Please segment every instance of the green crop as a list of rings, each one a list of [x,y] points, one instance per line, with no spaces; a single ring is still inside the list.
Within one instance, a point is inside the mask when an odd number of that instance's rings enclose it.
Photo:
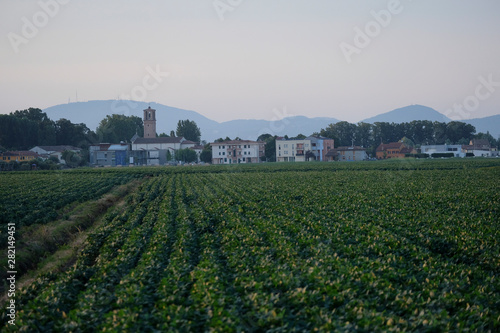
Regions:
[[[73,267],[64,273],[41,276],[19,296],[16,331],[218,331],[222,332],[257,331],[500,331],[500,194],[499,190],[500,164],[497,160],[436,161],[283,164],[235,167],[165,168],[147,168],[104,172],[103,177],[150,177],[126,199],[125,209],[106,214],[104,223],[92,233]],[[5,331],[13,330],[2,316]],[[97,176],[90,170],[88,176]]]

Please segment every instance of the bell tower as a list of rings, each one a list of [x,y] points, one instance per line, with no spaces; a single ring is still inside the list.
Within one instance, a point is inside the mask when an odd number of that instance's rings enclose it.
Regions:
[[[144,126],[144,138],[156,138],[156,111],[155,109],[151,109],[150,105],[148,108],[144,110],[144,116],[143,120]]]

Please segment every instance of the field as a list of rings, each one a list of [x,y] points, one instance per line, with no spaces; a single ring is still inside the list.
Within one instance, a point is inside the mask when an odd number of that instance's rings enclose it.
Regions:
[[[382,162],[279,164],[221,167],[183,167],[0,174],[2,234],[5,239],[7,222],[15,222],[20,232],[28,224],[48,223],[75,201],[95,200],[117,186],[139,179],[141,183],[123,198],[123,202],[109,207],[90,231],[82,249],[66,269],[43,274],[16,294],[16,326],[9,325],[5,308],[0,316],[2,331],[68,331],[81,332],[116,331],[285,331],[480,331],[500,331],[500,160],[467,160],[427,161],[408,160]]]

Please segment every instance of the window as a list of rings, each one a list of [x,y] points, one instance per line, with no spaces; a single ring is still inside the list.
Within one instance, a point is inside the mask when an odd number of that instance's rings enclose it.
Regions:
[[[284,148],[288,148],[288,144],[284,144]]]
[[[228,152],[228,156],[231,156],[231,152]]]
[[[222,152],[222,155],[225,156],[225,152]]]

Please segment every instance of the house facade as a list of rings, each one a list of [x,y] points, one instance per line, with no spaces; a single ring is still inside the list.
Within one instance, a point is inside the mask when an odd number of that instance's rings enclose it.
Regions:
[[[212,164],[237,164],[260,163],[265,155],[265,142],[260,141],[240,140],[227,141],[210,143],[212,150]]]
[[[334,148],[334,140],[332,139],[321,137],[311,136],[304,139],[292,139],[276,138],[276,162],[302,162],[311,160],[322,161],[326,161],[328,151]]]
[[[326,156],[328,161],[362,161],[368,159],[368,155],[365,148],[357,146],[342,146],[337,148],[329,150]]]
[[[376,152],[376,159],[380,159],[406,158],[406,154],[415,154],[418,152],[413,148],[408,146],[404,143],[400,141],[401,142],[394,142],[385,144],[381,144],[377,147]]]

